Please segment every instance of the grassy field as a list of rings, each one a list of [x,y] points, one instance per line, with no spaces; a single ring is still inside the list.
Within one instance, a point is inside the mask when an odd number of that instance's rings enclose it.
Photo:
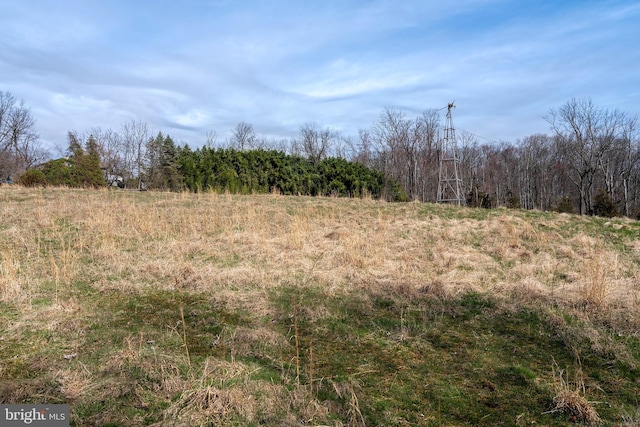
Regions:
[[[271,195],[244,196],[26,188],[0,186],[0,403],[69,403],[73,425],[242,426],[316,426],[601,425],[640,426],[640,222],[624,219],[608,219],[516,210],[481,210],[439,205]]]

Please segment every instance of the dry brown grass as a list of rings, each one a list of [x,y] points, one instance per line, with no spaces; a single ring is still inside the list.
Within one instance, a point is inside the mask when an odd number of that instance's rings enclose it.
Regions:
[[[7,250],[0,255],[0,299],[4,301],[12,301],[20,295],[20,293],[25,292],[24,286],[20,282],[19,276],[20,270],[20,264],[18,259],[15,259],[13,254]]]
[[[233,419],[249,422],[266,422],[277,414],[286,414],[299,413],[303,418],[303,424],[325,419],[329,411],[326,403],[318,401],[306,387],[289,390],[281,385],[252,379],[253,370],[259,369],[240,362],[224,362],[207,358],[201,377],[195,381],[183,383],[180,395],[163,413],[165,421],[159,425],[172,425],[184,423],[186,425],[209,425],[213,423],[222,423],[226,420]],[[299,420],[293,420],[291,424],[297,426]]]
[[[536,300],[544,298],[570,305],[588,304],[594,309],[605,310],[638,301],[639,289],[632,262],[583,233],[566,240],[559,235],[568,218],[560,215],[556,221],[523,219],[506,211],[482,220],[419,216],[420,204],[393,205],[371,200],[288,198],[276,195],[238,196],[207,194],[150,194],[142,197],[137,193],[73,190],[29,190],[15,187],[2,189],[3,193],[1,238],[0,297],[3,301],[26,305],[52,287],[57,299],[74,279],[88,280],[97,287],[136,292],[149,287],[218,294],[233,303],[264,313],[264,290],[276,287],[292,277],[302,277],[312,270],[310,283],[322,283],[330,293],[389,281],[421,287],[426,283],[442,282],[451,294],[467,291],[496,291]]]
[[[583,273],[584,282],[582,292],[585,304],[592,305],[598,307],[605,307],[608,303],[608,296],[607,271],[609,266],[615,274],[615,265],[611,265],[604,260],[602,255],[595,250],[585,257],[582,275]]]
[[[596,425],[600,424],[601,420],[599,415],[593,406],[593,402],[589,402],[586,397],[586,390],[582,373],[579,368],[576,373],[572,382],[569,377],[569,372],[559,368],[554,362],[553,369],[553,387],[556,393],[553,399],[553,408],[548,412],[558,412],[566,414],[571,417],[571,421],[582,423],[589,425]]]
[[[113,217],[87,215],[82,227],[87,231],[71,241],[62,239],[62,257],[51,264],[55,281],[69,281],[78,270],[75,254],[85,248],[101,268],[122,269],[122,256],[138,258],[132,265],[142,266],[142,282],[166,282],[165,286],[185,286],[204,291],[209,287],[231,286],[250,282],[256,287],[276,286],[284,272],[287,276],[307,273],[315,263],[313,274],[315,279],[339,288],[358,279],[363,282],[390,277],[410,283],[422,283],[427,279],[439,279],[453,285],[485,291],[502,282],[519,283],[533,278],[548,285],[550,275],[564,272],[570,278],[578,274],[575,292],[582,293],[586,301],[606,307],[609,287],[614,288],[616,279],[609,276],[610,259],[617,257],[603,249],[592,249],[579,237],[570,248],[576,254],[569,261],[554,265],[547,261],[547,251],[553,253],[556,239],[537,239],[528,224],[521,232],[522,220],[505,215],[482,223],[465,220],[421,222],[414,211],[398,218],[394,207],[372,201],[362,209],[359,201],[294,199],[288,212],[271,197],[265,200],[259,196],[243,199],[215,195],[203,196],[189,209],[181,209],[188,195],[181,195],[158,203],[167,209],[132,205],[121,207],[120,218],[135,218],[130,225],[113,223]],[[481,241],[479,248],[473,245],[474,237]],[[120,285],[125,287],[131,284],[122,281]],[[105,206],[102,211],[114,209]]]
[[[88,339],[87,330],[96,307],[80,303],[76,283],[82,283],[99,293],[116,292],[133,295],[150,290],[178,291],[185,295],[206,295],[265,320],[272,317],[273,306],[269,301],[270,291],[283,286],[321,286],[327,297],[364,289],[375,292],[429,293],[441,299],[470,291],[489,292],[516,304],[545,304],[564,307],[586,322],[600,319],[624,335],[640,328],[640,278],[636,267],[640,252],[632,250],[624,254],[583,231],[567,236],[565,228],[573,219],[568,216],[533,218],[504,210],[477,220],[472,213],[449,219],[425,211],[422,204],[389,204],[381,201],[326,198],[286,197],[277,194],[248,196],[72,190],[68,189],[26,189],[15,186],[0,188],[0,299],[17,313],[12,320],[0,319],[1,335],[19,336],[27,331],[44,330],[66,338],[59,345],[57,363],[66,363],[61,355],[81,347]],[[165,354],[145,337],[130,336],[114,349],[101,366],[58,365],[54,372],[62,394],[71,401],[85,401],[101,394],[136,394],[142,408],[151,397],[135,387],[117,388],[112,381],[124,367],[135,367],[157,383],[154,398],[167,401],[166,418],[196,425],[233,414],[251,421],[278,407],[294,407],[310,419],[322,421],[328,410],[306,387],[290,392],[280,385],[252,379],[249,365],[238,362],[228,366],[210,360],[204,367],[193,366],[189,377],[179,370],[181,365],[190,365],[185,329],[175,329],[175,340],[185,344],[182,354]],[[269,328],[240,327],[224,333],[225,355],[270,358],[288,344]],[[588,421],[596,419],[579,390],[567,387],[560,372],[557,411],[578,411],[575,415]],[[343,386],[336,390],[350,402],[349,425],[363,425],[355,388]],[[588,339],[604,353],[617,351],[615,345],[596,333]],[[15,398],[48,385],[25,383],[25,390],[12,389]],[[40,351],[48,344],[44,338],[33,344],[33,351]],[[4,361],[0,375],[13,369]],[[319,308],[307,316],[323,316]],[[226,378],[235,384],[232,388],[224,384]],[[24,353],[25,363],[35,363]]]

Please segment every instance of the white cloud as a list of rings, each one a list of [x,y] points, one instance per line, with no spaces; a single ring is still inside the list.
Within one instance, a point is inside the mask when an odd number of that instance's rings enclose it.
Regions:
[[[158,1],[153,7],[123,0],[96,3],[77,0],[62,2],[35,1],[6,3],[0,6],[0,26],[4,27],[0,47],[0,90],[8,90],[31,106],[44,139],[55,140],[72,128],[80,131],[96,126],[117,128],[128,119],[142,120],[177,139],[197,144],[204,140],[204,130],[215,130],[222,136],[240,121],[250,122],[258,132],[268,132],[274,136],[294,136],[305,121],[338,128],[352,134],[372,124],[385,106],[398,106],[412,112],[442,106],[454,99],[460,104],[456,113],[462,127],[493,139],[512,139],[547,130],[546,122],[538,118],[571,96],[588,96],[621,105],[605,105],[637,113],[640,54],[633,43],[640,38],[637,23],[640,7],[632,1],[543,3],[511,2],[504,0],[464,0],[452,5],[434,0],[321,2],[261,1],[234,2]]]
[[[80,95],[82,96],[74,96],[60,93],[54,95],[51,100],[51,107],[66,113],[83,113],[81,112],[100,110],[107,111],[112,105],[111,101],[98,99],[88,96]]]
[[[178,125],[186,127],[200,127],[207,123],[208,118],[209,120],[209,116],[206,112],[196,109],[191,110],[184,113],[173,115],[172,120],[176,122]]]

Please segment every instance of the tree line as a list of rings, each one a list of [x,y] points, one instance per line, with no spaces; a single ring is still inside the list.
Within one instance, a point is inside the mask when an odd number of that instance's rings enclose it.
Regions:
[[[572,99],[560,107],[552,110],[543,118],[550,124],[551,134],[533,134],[515,142],[480,143],[479,138],[469,132],[457,131],[457,140],[460,177],[467,205],[482,207],[505,207],[560,211],[588,215],[640,217],[640,135],[638,128],[637,117],[618,110],[610,110],[596,106],[590,99]],[[430,109],[413,119],[397,109],[386,109],[370,129],[361,130],[354,155],[355,160],[382,172],[401,183],[410,199],[435,203],[437,195],[439,166],[442,155],[439,144],[443,128],[440,110]]]
[[[388,200],[403,201],[407,198],[400,185],[385,178],[383,174],[358,163],[335,157],[309,158],[261,148],[241,150],[230,147],[226,148],[204,147],[193,150],[187,145],[177,146],[171,137],[160,132],[156,136],[146,139],[145,144],[126,144],[127,138],[117,138],[112,132],[91,134],[86,139],[74,132],[68,132],[69,146],[66,157],[48,161],[28,170],[20,177],[19,182],[28,186],[61,185],[73,187],[101,187],[112,186],[165,191],[211,191],[241,194],[276,192],[287,195],[295,195],[384,198]],[[129,156],[125,151],[109,150],[108,143],[114,141],[133,147],[133,151]],[[125,129],[132,129],[141,124],[128,124]],[[108,153],[120,153],[109,158]],[[126,158],[133,159],[128,164]]]
[[[220,148],[206,146],[193,150],[187,145],[177,146],[169,135],[163,135],[160,131],[155,137],[147,140],[142,175],[146,188],[169,191],[188,190],[194,192],[211,191],[241,194],[276,192],[287,195],[328,195],[344,197],[357,197],[370,196],[376,198],[383,197],[390,200],[406,200],[406,196],[399,184],[387,180],[384,175],[361,164],[341,158],[329,157],[317,158],[294,155],[273,149],[257,148],[240,150],[232,147]]]
[[[326,194],[355,195],[363,193],[358,183],[366,182],[367,191],[394,200],[406,199],[434,203],[437,197],[444,113],[431,108],[412,118],[399,109],[386,108],[369,128],[360,129],[356,137],[343,136],[337,130],[312,123],[303,124],[294,138],[276,140],[258,135],[249,123],[241,122],[233,129],[230,137],[220,142],[215,132],[208,132],[199,149],[176,145],[167,134],[152,136],[147,124],[141,121],[128,121],[118,130],[93,128],[87,133],[69,132],[70,148],[74,139],[85,151],[73,153],[69,149],[65,160],[57,159],[57,167],[70,166],[69,159],[86,157],[85,163],[90,164],[96,153],[106,184],[138,188],[200,191],[207,188],[241,192],[264,192],[275,188],[286,194]],[[545,118],[551,132],[530,135],[513,142],[483,142],[473,133],[457,130],[457,140],[460,178],[467,205],[482,207],[506,207],[558,211],[592,215],[640,217],[640,141],[636,117],[621,111],[598,107],[589,99],[571,99],[559,108],[550,109]],[[30,112],[8,92],[0,92],[0,176],[13,176],[40,163],[44,157]],[[383,181],[381,190],[350,162],[363,166]],[[341,172],[327,182],[322,173],[328,173],[328,165]],[[93,185],[90,177],[77,178],[86,185]],[[78,177],[83,176],[82,167],[74,172]],[[340,187],[336,176],[344,180]],[[356,181],[347,177],[360,176]]]

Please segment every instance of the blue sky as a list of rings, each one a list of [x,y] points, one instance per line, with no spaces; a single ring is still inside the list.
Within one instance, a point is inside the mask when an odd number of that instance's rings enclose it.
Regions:
[[[386,106],[401,109],[411,117],[428,108],[442,108],[455,99],[454,125],[490,140],[513,141],[533,133],[550,131],[542,116],[573,98],[590,97],[597,106],[638,115],[640,100],[640,2],[636,0],[589,1],[425,0],[180,0],[56,0],[1,1],[0,8],[0,89],[24,100],[37,120],[38,132],[47,144],[65,146],[67,130],[86,132],[93,127],[118,129],[131,119],[147,122],[151,130],[170,134],[177,141],[196,147],[204,144],[206,131],[215,131],[223,140],[240,121],[251,123],[258,134],[276,138],[294,137],[305,122],[335,129],[345,136],[357,136],[358,129],[371,127]]]

